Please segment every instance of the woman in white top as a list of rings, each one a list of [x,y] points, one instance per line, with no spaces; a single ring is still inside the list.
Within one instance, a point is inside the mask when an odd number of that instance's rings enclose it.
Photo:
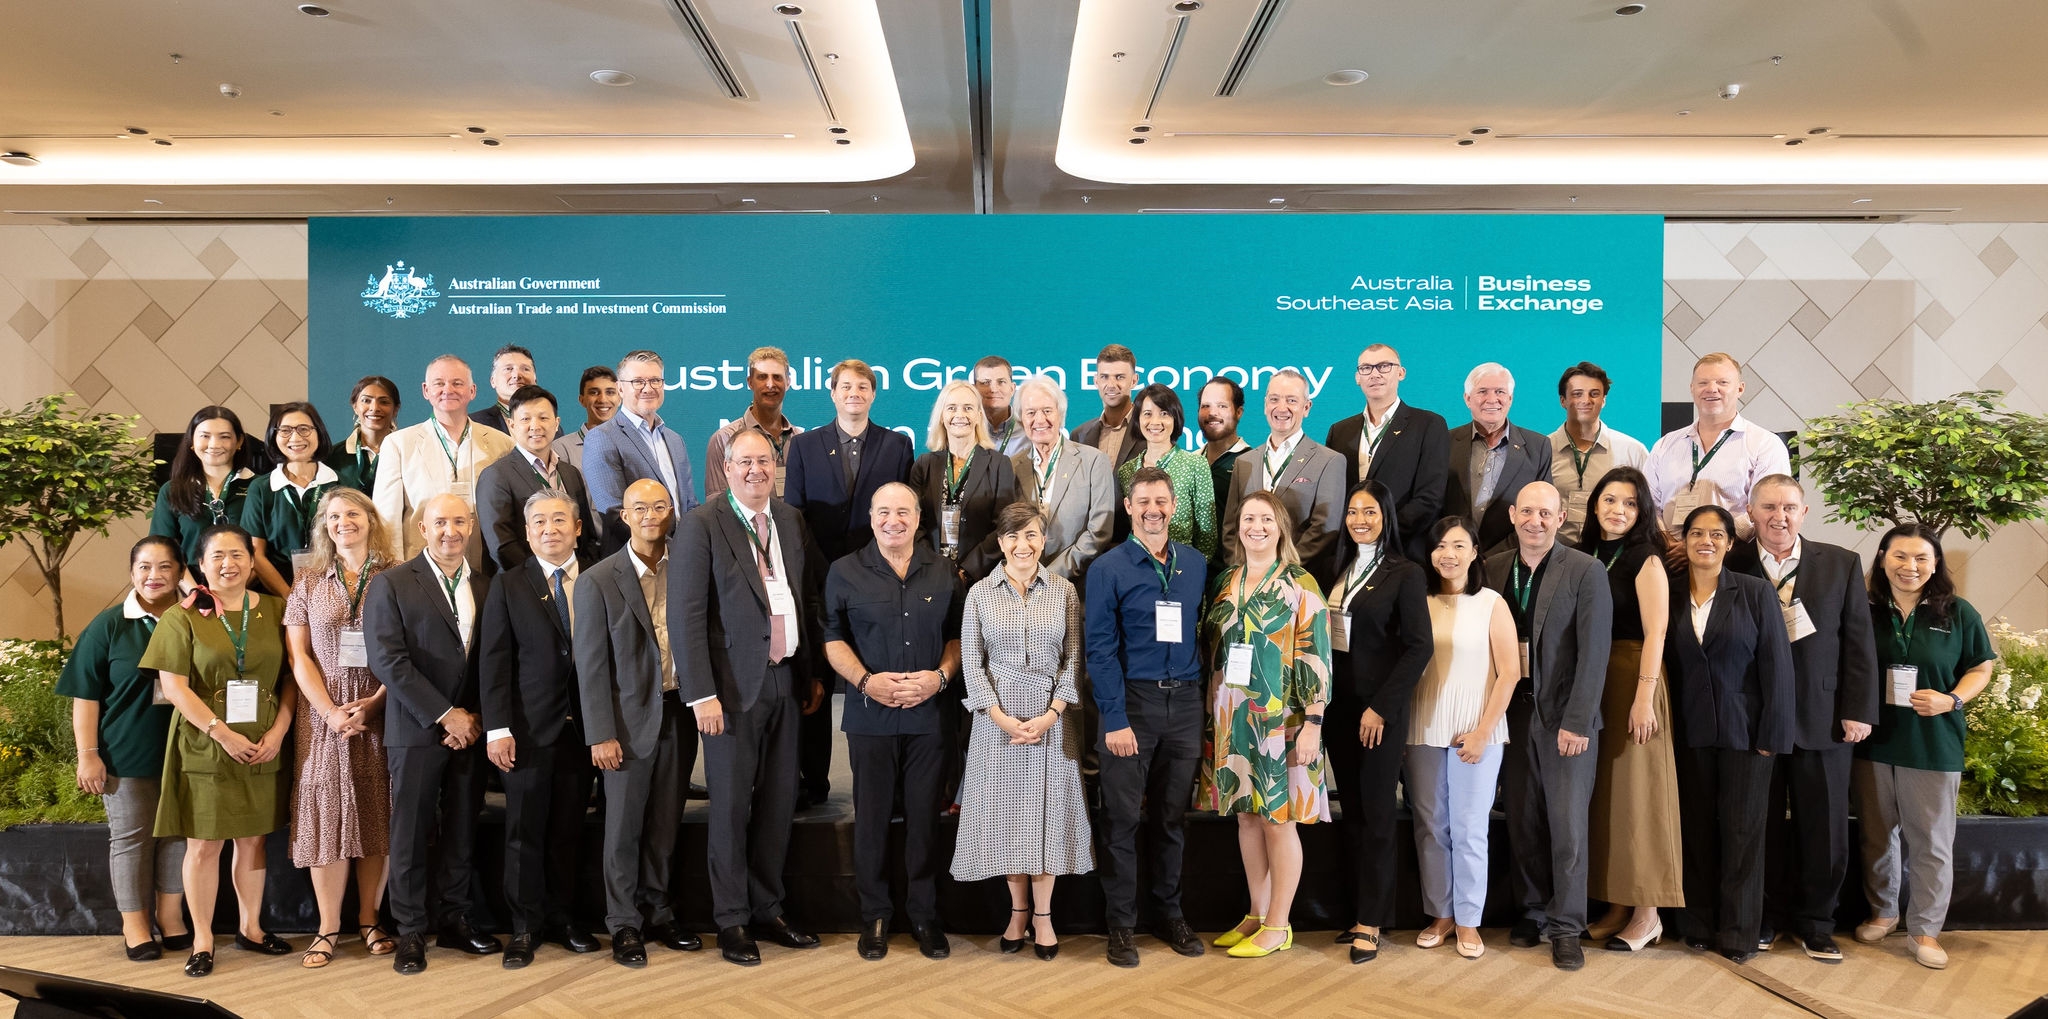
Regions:
[[[1424,905],[1434,922],[1417,935],[1418,948],[1436,948],[1455,929],[1458,953],[1476,959],[1485,951],[1478,929],[1486,893],[1490,813],[1508,731],[1504,716],[1518,677],[1516,631],[1505,600],[1487,587],[1471,522],[1451,515],[1439,521],[1430,532],[1431,593],[1428,604],[1436,649],[1415,690],[1406,750],[1407,794],[1413,818]]]

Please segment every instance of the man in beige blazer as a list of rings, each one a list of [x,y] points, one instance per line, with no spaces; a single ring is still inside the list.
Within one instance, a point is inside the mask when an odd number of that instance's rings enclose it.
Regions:
[[[417,514],[435,494],[455,494],[475,509],[477,479],[485,467],[515,449],[512,439],[502,431],[472,423],[466,408],[477,392],[469,365],[453,355],[443,355],[428,363],[421,391],[433,411],[429,420],[392,432],[380,449],[372,495],[392,547],[402,548],[405,559],[417,556],[424,545]],[[480,532],[472,531],[467,557],[472,569],[481,567],[483,548]]]
[[[1049,521],[1042,560],[1051,572],[1082,588],[1088,564],[1111,544],[1117,493],[1114,471],[1105,453],[1064,436],[1065,395],[1062,389],[1047,376],[1035,375],[1017,386],[1018,408],[1028,445],[1011,459],[1022,497],[1044,504]]]

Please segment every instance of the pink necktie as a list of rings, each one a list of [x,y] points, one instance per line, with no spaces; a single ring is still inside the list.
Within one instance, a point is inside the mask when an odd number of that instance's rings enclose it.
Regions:
[[[770,623],[770,645],[769,654],[770,664],[779,664],[788,654],[785,618],[781,615],[774,613],[771,604]],[[757,563],[765,585],[774,579],[774,571],[771,556],[773,549],[772,544],[758,549]],[[753,520],[754,528],[757,535],[765,536],[770,534],[767,514],[755,513]]]

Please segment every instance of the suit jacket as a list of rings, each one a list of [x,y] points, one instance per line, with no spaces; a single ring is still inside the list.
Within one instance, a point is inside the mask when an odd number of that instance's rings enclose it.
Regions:
[[[1482,555],[1490,555],[1515,544],[1510,510],[1521,488],[1531,481],[1551,481],[1552,451],[1547,436],[1509,423],[1505,439],[1508,449],[1494,495],[1483,516],[1474,522],[1480,531],[1475,537]],[[1473,518],[1473,492],[1469,490],[1465,474],[1476,438],[1476,427],[1470,422],[1450,431],[1446,494],[1441,516],[1456,515]]]
[[[874,492],[885,483],[905,481],[911,468],[914,452],[909,439],[872,421],[864,434],[858,472],[849,491],[839,451],[839,431],[833,423],[797,434],[788,441],[783,502],[801,513],[827,564],[868,544],[873,539],[868,509]]]
[[[1695,634],[1687,578],[1674,579],[1665,658],[1674,687],[1673,720],[1687,747],[1787,753],[1792,749],[1796,725],[1793,666],[1788,636],[1774,591],[1767,580],[1723,568],[1703,636]]]
[[[575,733],[580,712],[576,664],[569,632],[563,627],[551,588],[538,564],[529,560],[497,577],[479,614],[479,692],[484,730],[510,729],[516,746],[546,746],[561,738],[565,730]],[[578,594],[590,576],[586,568],[575,579]]]
[[[985,577],[1002,561],[994,521],[1003,508],[1020,498],[1018,480],[1010,459],[986,447],[975,454],[966,471],[959,494],[961,509],[959,568],[973,581]],[[906,482],[919,493],[921,504],[918,537],[932,548],[939,548],[947,469],[947,455],[944,451],[922,454],[911,466]]]
[[[759,702],[769,664],[770,617],[767,588],[759,573],[749,533],[728,504],[714,502],[694,510],[683,519],[671,548],[668,599],[669,626],[679,682],[685,703],[716,696],[726,712],[743,712]],[[822,579],[828,567],[800,513],[782,501],[771,499],[769,513],[780,543],[783,563],[796,604],[800,643],[789,661],[794,676],[809,677],[812,658],[822,661],[819,644]],[[802,695],[801,684],[793,684],[792,695]]]
[[[1798,749],[1843,748],[1840,722],[1845,719],[1875,725],[1879,717],[1881,689],[1865,581],[1857,554],[1845,548],[1801,538],[1798,571],[1792,581],[1792,595],[1806,611],[1817,632],[1791,644],[1797,720],[1794,743]],[[1739,542],[1727,557],[1727,568],[1767,580],[1755,541]]]
[[[572,598],[575,610],[574,654],[584,739],[590,746],[616,738],[626,759],[646,759],[657,753],[663,717],[661,663],[655,628],[629,548],[624,548],[581,571]],[[680,674],[683,635],[671,629],[671,653]],[[672,556],[667,568],[673,575],[676,565]]]
[[[1283,467],[1275,490],[1290,511],[1294,542],[1302,564],[1327,593],[1335,578],[1348,484],[1340,455],[1303,434]],[[1264,444],[1246,450],[1234,464],[1229,499],[1223,513],[1222,527],[1224,560],[1235,563],[1240,553],[1237,535],[1237,519],[1244,496],[1264,488]]]
[[[645,479],[662,480],[662,474],[651,449],[630,413],[623,410],[585,434],[581,465],[593,508],[604,518],[606,535],[600,537],[606,549],[624,545],[627,533],[619,515],[624,490],[634,482]],[[696,486],[691,470],[689,453],[681,436],[664,424],[658,430],[670,458],[680,491],[673,493],[675,515],[679,517],[697,505]]]
[[[478,424],[485,425],[505,433],[509,436],[509,427],[504,413],[499,404],[494,399],[480,410],[474,410],[469,413],[470,420]]]
[[[486,574],[510,571],[533,556],[525,538],[524,504],[530,496],[545,486],[522,453],[516,450],[484,469],[478,480],[477,497],[478,527],[482,532],[487,552],[483,569]],[[558,474],[563,488],[575,501],[578,518],[586,517],[590,499],[580,471],[565,459],[559,459]],[[586,519],[576,547],[577,557],[592,562],[599,556],[599,535]]]
[[[1042,561],[1052,573],[1072,583],[1080,592],[1088,566],[1098,554],[1110,547],[1118,490],[1113,467],[1103,452],[1069,439],[1058,448],[1053,480],[1045,510],[1049,520]],[[1019,498],[1035,499],[1037,474],[1032,461],[1032,447],[1012,456],[1011,467],[1019,483]]]
[[[1098,450],[1110,459],[1112,474],[1125,461],[1142,453],[1146,440],[1138,433],[1136,409],[1134,404],[1127,417],[1123,440],[1118,449],[1110,451]],[[1068,436],[1073,440],[1094,449],[1103,429],[1103,419],[1099,416],[1074,427]]]
[[[1384,559],[1362,591],[1348,592],[1345,605],[1331,604],[1331,612],[1346,611],[1350,614],[1349,652],[1344,655],[1350,674],[1333,676],[1337,682],[1350,682],[1360,704],[1380,714],[1392,732],[1405,733],[1414,689],[1434,653],[1435,645],[1427,601],[1428,579],[1422,566],[1392,555]],[[1350,569],[1356,556],[1356,543],[1346,540],[1338,565],[1338,575]]]
[[[1562,545],[1553,547],[1531,610],[1531,663],[1537,720],[1548,730],[1564,730],[1587,737],[1602,728],[1601,703],[1611,645],[1612,597],[1604,569],[1594,557]],[[1509,598],[1510,566],[1519,552],[1513,546],[1486,559],[1487,576],[1494,579],[1494,589]]]
[[[385,438],[378,453],[372,497],[385,527],[390,544],[408,558],[419,555],[425,547],[417,513],[431,496],[450,491],[449,463],[432,419],[396,430]],[[504,433],[488,427],[471,427],[470,440],[475,455],[462,465],[465,473],[459,480],[475,483],[485,468],[514,449],[513,441]],[[472,538],[469,558],[472,566],[481,566],[483,547],[479,531]]]
[[[1394,502],[1403,550],[1414,563],[1426,563],[1428,549],[1424,548],[1428,531],[1442,513],[1450,470],[1448,425],[1440,415],[1402,402],[1394,411],[1368,468],[1368,477],[1387,486]],[[1355,483],[1365,427],[1363,412],[1334,423],[1327,433],[1324,444],[1342,456],[1347,487]]]
[[[487,603],[489,582],[479,571],[469,570],[468,580],[478,614],[469,650],[464,651],[455,611],[426,557],[421,555],[374,575],[364,599],[363,620],[368,661],[372,672],[389,692],[384,713],[387,745],[419,747],[438,745],[446,732],[437,722],[452,706],[474,712],[479,709],[478,658],[483,611]]]

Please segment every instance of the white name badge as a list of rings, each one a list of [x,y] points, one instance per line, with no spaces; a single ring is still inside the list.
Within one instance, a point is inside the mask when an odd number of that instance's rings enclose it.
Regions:
[[[1157,601],[1155,605],[1155,631],[1158,641],[1168,643],[1183,643],[1181,603],[1174,601]]]
[[[1794,599],[1791,604],[1783,607],[1782,611],[1790,640],[1796,642],[1818,632],[1799,599]]]
[[[1701,505],[1701,499],[1695,490],[1697,483],[1686,487],[1674,495],[1667,507],[1667,516],[1670,527],[1674,529],[1682,527],[1687,517]]]
[[[1918,667],[1905,665],[1894,665],[1887,669],[1887,690],[1886,703],[1895,706],[1910,708],[1912,694],[1918,687]]]
[[[1349,652],[1349,639],[1351,618],[1348,612],[1333,610],[1329,611],[1329,636],[1332,652]]]
[[[1242,687],[1250,686],[1253,648],[1247,644],[1231,644],[1228,649],[1225,676],[1226,685]]]
[[[290,561],[295,574],[304,572],[309,569],[313,561],[313,553],[308,549],[294,550],[290,556]]]
[[[160,674],[152,683],[152,705],[168,705],[172,703],[165,693],[164,682]]]
[[[796,608],[792,593],[786,579],[778,577],[766,581],[770,613],[779,616],[792,617],[796,616]]]
[[[1571,493],[1567,499],[1566,512],[1566,519],[1578,522],[1583,525],[1589,523],[1588,510],[1588,502],[1590,490],[1582,488]]]
[[[454,495],[469,503],[474,504],[474,482],[457,481],[450,484],[449,493]]]
[[[359,629],[343,628],[339,633],[338,651],[339,665],[343,668],[368,668],[364,633]]]
[[[1531,667],[1531,652],[1530,641],[1519,641],[1519,659],[1521,678],[1531,678],[1532,674]]]
[[[941,521],[942,544],[949,547],[957,547],[960,543],[962,509],[959,505],[942,506]]]
[[[259,683],[251,679],[233,679],[227,683],[225,721],[229,724],[253,724],[258,720]]]

